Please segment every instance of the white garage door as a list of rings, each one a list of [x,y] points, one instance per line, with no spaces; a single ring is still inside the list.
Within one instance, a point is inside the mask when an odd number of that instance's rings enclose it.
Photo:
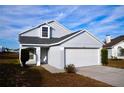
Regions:
[[[99,57],[98,53],[98,49],[66,49],[65,52],[65,57],[66,61],[65,59],[66,63],[65,61],[66,65],[70,64],[74,64],[76,67],[87,66],[94,65],[98,65],[98,59],[99,61],[98,57]]]

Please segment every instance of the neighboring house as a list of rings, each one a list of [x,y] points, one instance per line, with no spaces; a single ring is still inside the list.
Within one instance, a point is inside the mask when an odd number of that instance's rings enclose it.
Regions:
[[[119,36],[113,39],[110,38],[112,37],[108,35],[106,38],[106,44],[103,46],[108,49],[108,57],[109,59],[113,58],[124,59],[124,35]]]
[[[101,63],[100,58],[101,60],[100,54],[100,50],[104,44],[101,42],[94,36],[90,33],[86,31],[80,30],[81,31],[72,32],[66,28],[56,21],[49,21],[51,22],[44,23],[37,27],[21,33],[19,34],[20,50],[26,48],[32,48],[33,51],[30,51],[29,56],[30,54],[30,60],[26,63],[33,63],[39,66],[42,64],[48,64],[57,68],[62,69],[67,65],[69,64],[73,64],[77,67],[95,65],[100,65]],[[19,54],[21,55],[21,51]]]

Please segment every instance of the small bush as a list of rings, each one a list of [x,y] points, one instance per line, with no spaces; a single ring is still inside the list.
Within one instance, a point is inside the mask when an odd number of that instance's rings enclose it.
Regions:
[[[108,63],[108,50],[104,48],[101,50],[101,61],[103,65],[107,65]]]
[[[75,64],[70,64],[66,66],[65,69],[67,73],[76,73],[76,69],[74,65]]]
[[[30,60],[29,59],[29,50],[27,49],[22,49],[21,52],[21,60],[24,67],[26,63],[26,61]]]

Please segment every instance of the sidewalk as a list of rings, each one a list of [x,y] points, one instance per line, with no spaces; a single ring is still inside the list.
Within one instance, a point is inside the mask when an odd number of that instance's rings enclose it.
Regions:
[[[65,71],[54,67],[47,64],[44,64],[40,66],[44,67],[43,68],[52,73],[61,73],[65,72]]]

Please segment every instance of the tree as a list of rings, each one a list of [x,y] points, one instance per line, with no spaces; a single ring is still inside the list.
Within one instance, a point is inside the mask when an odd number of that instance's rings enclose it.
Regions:
[[[107,65],[108,63],[108,50],[104,48],[101,50],[101,61],[103,65]]]

